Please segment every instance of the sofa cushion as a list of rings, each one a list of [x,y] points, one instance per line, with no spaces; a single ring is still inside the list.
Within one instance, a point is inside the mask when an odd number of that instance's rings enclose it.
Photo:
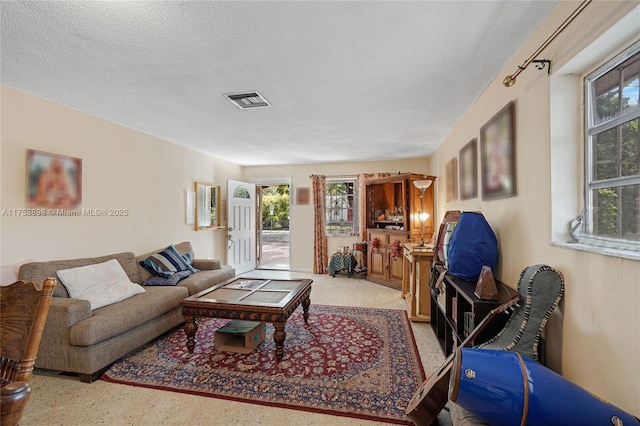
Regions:
[[[103,341],[122,334],[147,322],[155,319],[179,306],[181,301],[188,296],[188,291],[184,288],[177,286],[175,287],[148,287],[145,292],[122,301],[96,310],[92,312],[92,317],[71,326],[69,338],[71,344],[79,346],[90,346]]]
[[[180,243],[174,244],[174,246],[179,253],[184,256],[188,254],[193,260],[194,256],[194,252],[191,244],[189,241],[185,241]]]
[[[178,284],[178,282],[192,274],[191,271],[180,271],[167,278],[159,276],[153,275],[143,282],[143,286],[174,286]]]
[[[235,269],[225,264],[221,269],[211,270],[203,270],[186,278],[177,285],[188,289],[190,295],[192,295],[234,277],[235,275]]]
[[[140,285],[131,282],[129,278],[118,261],[115,258],[105,262],[67,269],[57,271],[57,275],[67,290],[71,298],[89,300],[92,310],[121,301],[128,298],[145,291]]]
[[[56,260],[40,262],[31,262],[20,266],[18,278],[22,280],[31,281],[41,283],[48,277],[55,277],[58,270],[68,269],[93,264],[102,263],[112,259],[116,259],[122,267],[131,281],[135,283],[141,283],[139,268],[134,253],[128,252],[124,252],[98,257],[61,260]],[[53,297],[69,297],[68,291],[59,281],[54,290]]]

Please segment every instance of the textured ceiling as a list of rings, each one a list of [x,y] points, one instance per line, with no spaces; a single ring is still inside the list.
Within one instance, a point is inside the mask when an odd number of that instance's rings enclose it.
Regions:
[[[267,165],[395,159],[430,155],[538,25],[559,2],[555,1],[301,1],[219,2],[215,1],[79,2],[28,2],[2,2],[1,81],[6,85],[242,165]],[[271,103],[271,107],[242,110],[233,105],[223,94],[257,90]]]

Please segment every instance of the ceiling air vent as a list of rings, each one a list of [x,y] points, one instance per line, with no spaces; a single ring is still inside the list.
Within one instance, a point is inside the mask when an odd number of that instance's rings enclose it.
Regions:
[[[266,107],[270,105],[268,101],[261,95],[257,92],[249,92],[245,93],[241,93],[231,94],[225,95],[229,100],[237,106],[242,109],[256,108],[261,107]]]

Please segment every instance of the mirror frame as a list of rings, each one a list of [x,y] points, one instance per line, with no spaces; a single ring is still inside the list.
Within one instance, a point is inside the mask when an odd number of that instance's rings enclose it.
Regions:
[[[220,186],[201,182],[194,182],[194,189],[196,194],[195,209],[195,230],[202,230],[220,227]],[[208,193],[210,197],[206,197]]]

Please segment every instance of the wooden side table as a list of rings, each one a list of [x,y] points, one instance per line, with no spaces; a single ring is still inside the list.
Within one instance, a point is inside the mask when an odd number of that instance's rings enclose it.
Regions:
[[[429,246],[420,247],[418,244],[406,243],[403,249],[403,267],[402,294],[408,306],[409,319],[413,321],[426,322],[431,322],[431,307],[429,282],[431,265],[434,254],[433,247]]]

